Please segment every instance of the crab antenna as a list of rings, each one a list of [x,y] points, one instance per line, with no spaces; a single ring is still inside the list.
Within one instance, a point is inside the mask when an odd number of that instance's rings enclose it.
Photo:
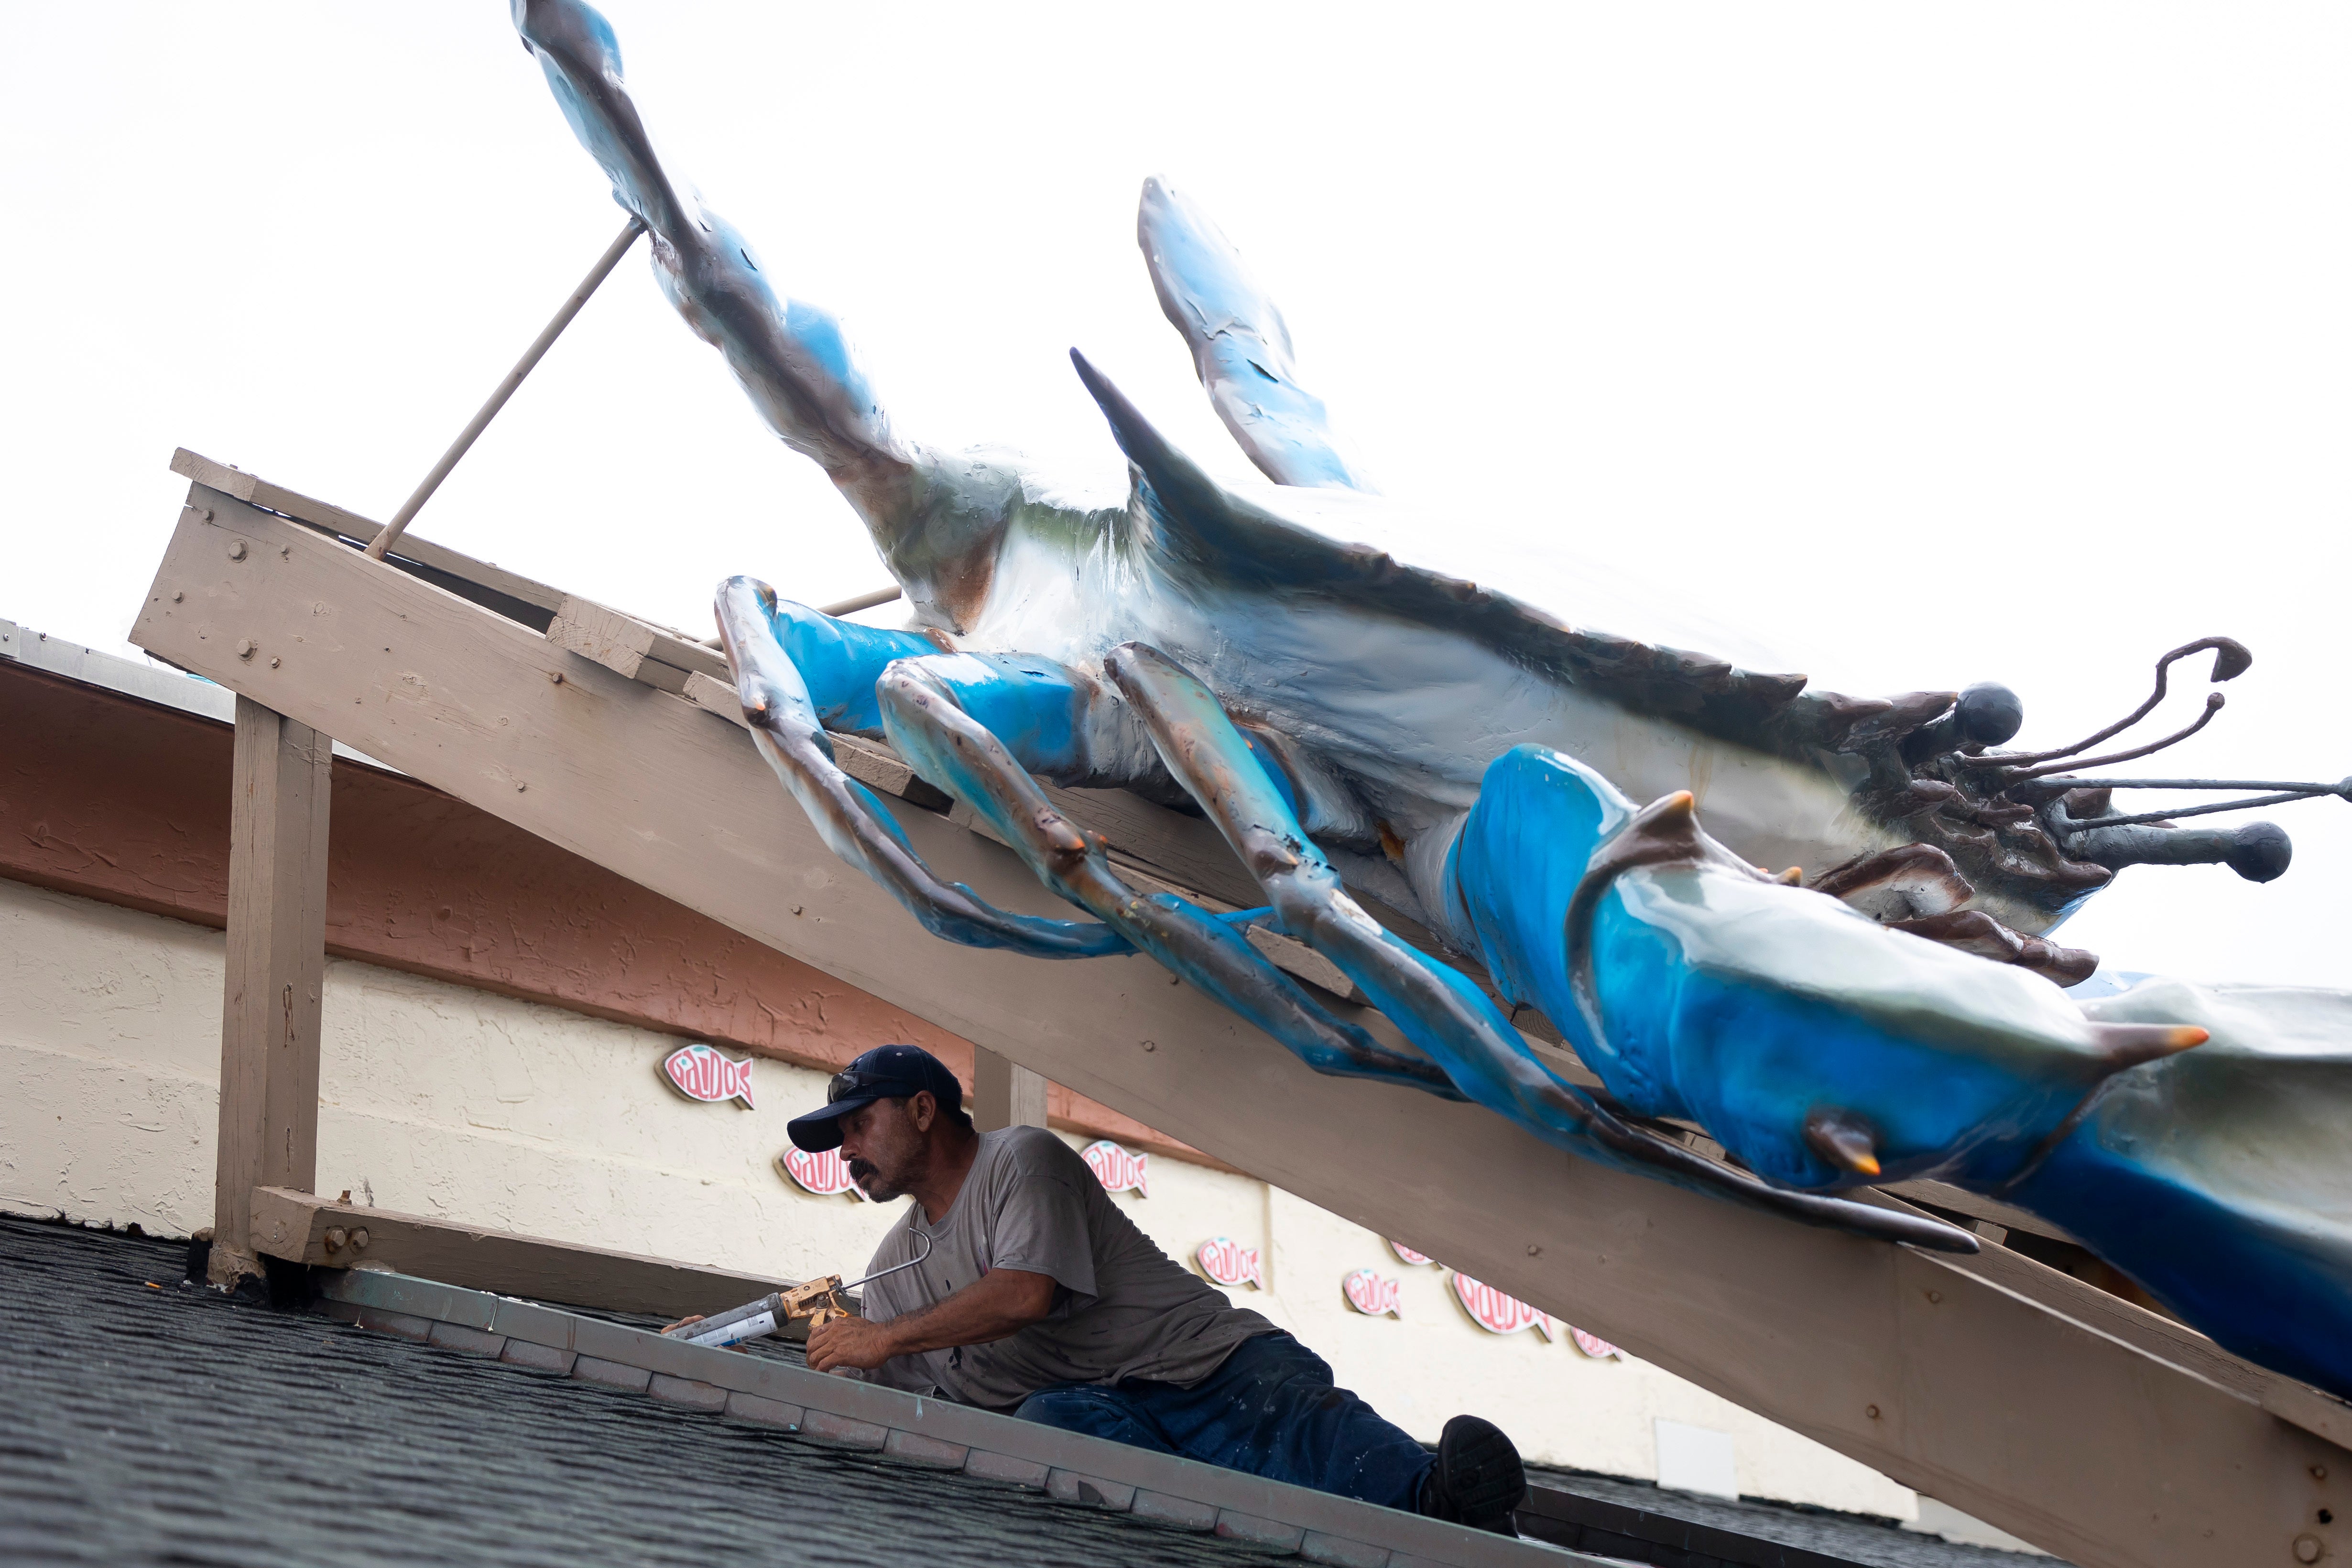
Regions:
[[[2207,697],[2204,712],[2193,722],[2178,732],[2147,745],[2095,758],[2049,763],[2038,768],[2024,769],[2007,780],[2002,788],[2075,767],[2094,767],[2138,759],[2168,748],[2193,735],[2206,726],[2225,704],[2226,698],[2221,692],[2210,692]]]
[[[2178,818],[2229,812],[2332,795],[2352,801],[2352,779],[2339,784],[2300,787],[2293,790],[2216,804],[2172,810],[2105,816],[2067,821],[2064,830],[2068,835],[2097,828],[2133,826],[2161,822],[2168,823]]]
[[[2216,651],[2210,679],[2218,683],[2234,679],[2252,665],[2252,654],[2242,644],[2223,636],[2200,639],[2168,652],[2158,662],[2153,692],[2140,706],[2124,719],[2068,747],[2045,752],[1970,759],[1971,765],[2022,766],[2071,757],[2137,724],[2153,711],[2167,695],[2169,666],[2190,654],[2206,649]],[[2126,760],[2161,748],[2151,748],[2105,761]],[[2173,740],[2184,738],[2206,721],[2202,721]],[[2080,763],[2077,766],[2100,765],[2095,763]]]
[[[2328,795],[2341,795],[2352,800],[2352,777],[2333,784],[2288,781],[2190,779],[2098,779],[2066,777],[2049,777],[2042,780],[2045,787],[2121,789],[2215,790],[2226,789],[2275,791],[2296,796]]]

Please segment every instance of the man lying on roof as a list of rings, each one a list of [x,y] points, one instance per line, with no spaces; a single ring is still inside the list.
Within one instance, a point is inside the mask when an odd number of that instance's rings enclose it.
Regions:
[[[980,1134],[961,1108],[960,1085],[939,1059],[911,1045],[887,1045],[864,1054],[831,1081],[827,1105],[790,1122],[790,1137],[803,1151],[841,1149],[851,1175],[873,1200],[915,1199],[873,1256],[871,1272],[918,1256],[918,1236],[932,1243],[925,1261],[866,1287],[862,1317],[815,1329],[806,1347],[814,1369],[866,1373],[892,1386],[1013,1414],[1026,1419],[1507,1534],[1526,1484],[1512,1442],[1488,1421],[1463,1415],[1447,1422],[1435,1456],[1335,1384],[1330,1367],[1294,1338],[1183,1269],[1136,1228],[1075,1151],[1045,1129],[1020,1125]]]

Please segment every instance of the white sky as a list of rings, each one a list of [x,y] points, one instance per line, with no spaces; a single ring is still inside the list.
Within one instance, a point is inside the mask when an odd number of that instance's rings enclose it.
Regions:
[[[1066,468],[1118,473],[1117,455],[1063,356],[1081,345],[1181,442],[1218,467],[1239,467],[1155,304],[1131,236],[1138,183],[1160,171],[1202,197],[1285,304],[1303,367],[1394,493],[1437,510],[1493,580],[1577,620],[1594,573],[1647,576],[1685,616],[1807,653],[1799,667],[1864,694],[2004,679],[2025,698],[2028,744],[2073,741],[2137,702],[2157,653],[2202,634],[2237,635],[2257,656],[2212,731],[2164,759],[2166,772],[2328,778],[2352,770],[2342,681],[2352,347],[2352,11],[2324,5],[1537,5],[813,6],[613,0],[634,89],[671,161],[749,235],[784,287],[844,316],[902,431],[940,444],[1002,439]],[[16,4],[0,70],[0,150],[18,237],[0,260],[11,506],[0,616],[119,650],[185,489],[165,467],[179,444],[375,517],[392,512],[621,222],[497,4],[35,5]],[[661,301],[639,253],[624,265],[422,516],[417,532],[652,617],[701,629],[714,581],[747,570],[816,603],[885,582],[859,528],[819,476],[767,436],[719,366]],[[2336,890],[2352,872],[2352,811],[2323,801],[2276,812],[2298,845],[2288,877],[2259,889],[2218,868],[2129,871],[2065,932],[2128,968],[2352,985]]]

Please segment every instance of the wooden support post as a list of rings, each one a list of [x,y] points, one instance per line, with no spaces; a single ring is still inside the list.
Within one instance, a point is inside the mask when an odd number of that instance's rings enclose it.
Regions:
[[[1047,1079],[986,1047],[975,1047],[974,1088],[971,1110],[979,1131],[986,1131],[1014,1125],[1045,1127],[1047,1121]]]
[[[224,1285],[260,1270],[250,1234],[252,1192],[261,1186],[310,1190],[315,1178],[332,741],[328,737],[241,695],[236,703],[231,836],[212,1279]]]

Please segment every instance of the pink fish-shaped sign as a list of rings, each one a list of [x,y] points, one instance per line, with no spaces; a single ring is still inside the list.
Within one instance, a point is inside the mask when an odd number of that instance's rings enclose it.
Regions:
[[[1106,1189],[1114,1194],[1131,1191],[1142,1197],[1148,1197],[1148,1155],[1129,1151],[1110,1140],[1100,1140],[1082,1150],[1082,1157]]]
[[[707,1044],[694,1043],[674,1051],[659,1064],[665,1079],[688,1099],[713,1103],[738,1099],[745,1108],[753,1108],[751,1060],[734,1061]]]
[[[852,1177],[837,1149],[814,1152],[793,1147],[778,1156],[777,1166],[796,1184],[814,1195],[828,1196],[847,1193],[862,1201],[866,1197]]]
[[[1495,1334],[1509,1334],[1533,1327],[1548,1341],[1556,1339],[1562,1325],[1548,1314],[1456,1270],[1451,1280],[1454,1295],[1474,1321]]]
[[[1433,1258],[1411,1248],[1392,1239],[1387,1239],[1386,1245],[1398,1259],[1408,1266],[1427,1266],[1435,1262]]]
[[[1218,1237],[1202,1244],[1195,1251],[1195,1259],[1204,1275],[1213,1281],[1223,1286],[1237,1288],[1245,1285],[1257,1289],[1264,1289],[1260,1249],[1244,1247],[1227,1237]]]
[[[1571,1328],[1569,1331],[1570,1341],[1579,1352],[1589,1358],[1598,1360],[1622,1359],[1622,1352],[1612,1343],[1583,1331]]]
[[[1365,1268],[1346,1275],[1341,1281],[1343,1296],[1353,1310],[1370,1316],[1386,1316],[1402,1320],[1400,1281],[1381,1276],[1372,1269]]]

